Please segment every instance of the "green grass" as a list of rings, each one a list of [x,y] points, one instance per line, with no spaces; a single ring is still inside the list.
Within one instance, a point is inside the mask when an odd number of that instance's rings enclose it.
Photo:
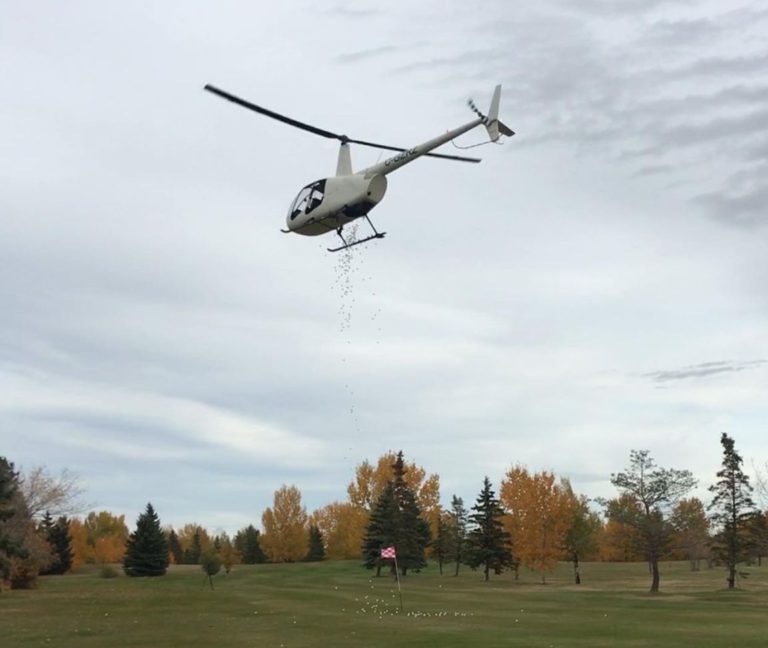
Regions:
[[[75,575],[42,578],[38,590],[0,593],[0,648],[43,646],[90,648],[99,647],[217,647],[402,646],[449,648],[455,646],[598,647],[609,646],[653,647],[684,646],[688,648],[761,647],[768,646],[768,567],[754,568],[740,590],[727,592],[722,568],[691,573],[683,562],[662,565],[662,594],[648,595],[649,578],[645,564],[585,564],[582,586],[573,586],[568,564],[562,564],[544,586],[535,574],[525,572],[517,582],[507,573],[485,584],[480,573],[465,570],[458,578],[438,575],[433,567],[403,580],[404,613],[399,613],[396,583],[388,577],[376,578],[352,561],[316,564],[237,566],[230,575],[214,577],[216,591],[209,590],[199,567],[173,567],[165,578],[99,578],[97,569],[86,569]]]

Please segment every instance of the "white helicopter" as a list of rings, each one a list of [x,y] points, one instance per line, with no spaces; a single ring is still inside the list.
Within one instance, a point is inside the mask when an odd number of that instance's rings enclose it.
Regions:
[[[281,232],[315,236],[335,231],[344,244],[327,250],[335,252],[375,239],[384,238],[386,232],[378,232],[367,214],[384,198],[387,186],[386,175],[423,156],[476,163],[481,159],[434,153],[430,151],[481,125],[485,126],[491,142],[497,142],[501,135],[513,136],[514,132],[498,119],[501,85],[496,86],[487,116],[480,112],[470,99],[469,105],[478,118],[411,148],[391,146],[355,139],[310,125],[266,109],[208,84],[204,89],[234,103],[269,117],[312,133],[341,142],[337,164],[336,175],[315,181],[302,188],[291,204],[286,220],[287,228]],[[396,155],[374,165],[353,173],[349,147],[351,143],[388,150],[398,151]],[[367,220],[373,233],[365,238],[347,242],[342,233],[344,226],[362,216]]]

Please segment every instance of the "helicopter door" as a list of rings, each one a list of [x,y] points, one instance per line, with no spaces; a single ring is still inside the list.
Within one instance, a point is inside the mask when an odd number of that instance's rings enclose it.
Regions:
[[[308,214],[315,210],[322,202],[324,197],[326,180],[324,179],[311,184],[311,192],[305,213]]]

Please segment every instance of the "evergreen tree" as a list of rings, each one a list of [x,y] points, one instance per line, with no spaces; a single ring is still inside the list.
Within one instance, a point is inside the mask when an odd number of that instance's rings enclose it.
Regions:
[[[202,544],[199,530],[196,530],[192,537],[190,546],[184,551],[184,564],[199,564],[202,553]]]
[[[489,581],[489,574],[491,569],[498,575],[505,568],[511,566],[513,561],[510,543],[510,536],[504,529],[502,522],[504,511],[491,486],[490,481],[486,475],[483,487],[472,509],[473,513],[468,517],[473,527],[468,535],[468,564],[474,569],[483,564],[485,581]]]
[[[51,552],[51,560],[49,564],[39,570],[40,575],[49,575],[53,573],[54,563],[56,562],[55,553],[51,540],[51,533],[54,525],[54,521],[49,511],[46,511],[38,527],[38,532],[45,540],[48,544]]]
[[[425,550],[430,541],[429,523],[422,518],[413,490],[409,487],[404,478],[406,471],[402,452],[398,452],[393,467],[393,479],[387,482],[372,510],[366,530],[362,550],[365,568],[377,567],[377,577],[383,564],[380,555],[381,549],[390,546],[395,546],[397,557],[397,564],[403,576],[410,569],[418,570],[426,565]]]
[[[135,531],[128,537],[123,565],[125,573],[129,576],[160,576],[165,574],[169,563],[169,554],[167,540],[161,528],[159,519],[151,504],[148,503],[145,512],[138,517]]]
[[[455,536],[453,528],[454,520],[450,513],[445,511],[441,511],[438,521],[437,535],[432,545],[433,556],[437,559],[440,576],[443,572],[443,564],[454,555],[453,543]]]
[[[23,548],[20,540],[14,537],[5,527],[5,523],[16,515],[16,509],[14,502],[18,487],[18,473],[15,472],[13,463],[8,462],[5,457],[0,456],[0,581],[8,580],[10,576],[11,558],[27,558],[27,551]]]
[[[394,543],[397,553],[397,563],[403,576],[407,574],[408,568],[417,571],[426,566],[425,551],[431,540],[431,535],[428,522],[423,518],[413,490],[405,481],[406,470],[402,450],[397,455],[393,468],[394,478],[393,482],[395,499],[398,509],[396,535]]]
[[[315,524],[310,524],[309,531],[309,547],[305,562],[314,562],[323,561],[325,558],[325,553],[324,540],[320,530]]]
[[[51,543],[56,555],[57,560],[56,569],[58,574],[63,574],[67,572],[71,569],[74,556],[72,545],[72,537],[70,531],[69,519],[65,516],[60,516],[55,523],[50,539]]]
[[[673,507],[697,484],[689,470],[667,469],[657,466],[647,450],[631,450],[630,455],[630,466],[623,472],[611,475],[611,482],[621,493],[621,497],[605,502],[606,514],[609,519],[629,526],[636,531],[637,546],[647,558],[651,573],[651,593],[659,592],[660,576],[659,562],[670,542],[674,529],[669,520]]]
[[[727,579],[729,589],[735,588],[738,562],[744,559],[748,541],[744,534],[754,510],[754,503],[751,498],[752,489],[748,477],[742,470],[741,465],[743,461],[735,449],[734,440],[725,433],[721,434],[721,443],[723,450],[722,468],[716,474],[718,481],[708,489],[715,495],[708,508],[714,512],[711,516],[712,521],[719,530],[715,537],[714,553],[725,563],[728,572]]]
[[[184,554],[177,534],[172,527],[167,536],[168,545],[170,556],[172,557],[174,564],[183,564],[184,560]]]
[[[234,545],[241,556],[241,562],[244,564],[261,564],[267,561],[266,556],[261,548],[259,539],[261,533],[251,524],[237,532],[234,541]]]
[[[71,568],[73,556],[71,544],[72,540],[69,531],[69,522],[65,516],[59,517],[55,522],[49,512],[46,512],[40,526],[40,531],[50,547],[52,556],[51,563],[39,572],[44,575],[60,575],[65,573]]]
[[[453,535],[452,544],[452,557],[455,562],[455,576],[459,575],[460,564],[464,561],[464,556],[466,549],[468,512],[464,506],[463,499],[453,494],[451,504],[451,511],[452,523],[451,528]]]
[[[395,537],[398,513],[395,499],[393,482],[390,480],[385,486],[374,505],[370,515],[363,542],[362,550],[365,567],[369,569],[376,567],[377,571],[376,575],[379,577],[383,563],[380,555],[381,549],[395,544]]]

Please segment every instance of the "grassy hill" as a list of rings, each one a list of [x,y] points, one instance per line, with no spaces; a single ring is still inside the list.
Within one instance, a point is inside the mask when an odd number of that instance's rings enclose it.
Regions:
[[[573,586],[568,564],[562,564],[544,586],[537,575],[524,571],[517,582],[509,572],[485,584],[480,573],[464,570],[459,577],[439,576],[435,567],[403,579],[404,612],[399,611],[396,583],[389,577],[376,578],[353,561],[315,564],[236,566],[231,574],[214,577],[215,591],[210,590],[199,567],[174,566],[166,577],[150,579],[100,578],[96,569],[85,569],[79,574],[43,578],[37,590],[0,593],[0,648],[51,647],[215,647],[404,646],[450,648],[454,646],[599,647],[604,646],[718,648],[729,646],[765,648],[768,643],[768,567],[750,569],[751,574],[738,591],[725,591],[725,572],[720,568],[692,573],[684,563],[663,563],[661,595],[647,595],[649,580],[646,564],[584,564],[582,586]]]

